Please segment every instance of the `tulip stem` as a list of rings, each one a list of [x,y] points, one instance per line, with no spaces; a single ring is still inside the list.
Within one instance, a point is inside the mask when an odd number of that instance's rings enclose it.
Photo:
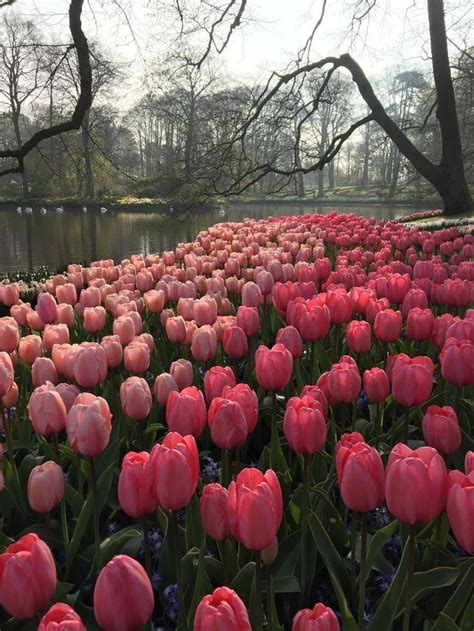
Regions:
[[[261,631],[263,622],[262,617],[262,602],[261,579],[261,560],[260,551],[256,550],[254,555],[255,561],[255,594],[256,598],[255,617],[254,625],[253,627],[254,631]]]
[[[56,461],[58,465],[61,465],[61,461],[59,448],[58,437],[58,433],[56,432],[52,434],[52,443]]]
[[[308,516],[309,494],[308,476],[309,458],[309,454],[305,453],[303,455],[303,492],[301,504],[301,526],[302,530],[301,545],[301,572],[302,586],[304,591],[309,589],[307,572],[308,568],[306,555],[308,534]]]
[[[350,541],[351,545],[351,560],[352,592],[352,598],[355,602],[356,590],[356,511],[352,510],[351,513],[351,537]]]
[[[97,485],[97,474],[95,462],[95,458],[92,456],[90,459],[91,479],[92,495],[93,499],[94,527],[95,558],[95,563],[97,567],[99,559],[100,549],[100,535],[99,512],[98,492]]]
[[[44,514],[46,526],[47,536],[49,540],[51,548],[53,545],[53,534],[51,522],[51,518],[50,511],[49,511]]]
[[[77,481],[78,491],[82,497],[83,494],[83,488],[82,473],[81,460],[81,456],[79,452],[77,452],[76,455],[77,477]]]
[[[179,600],[179,620],[184,624],[183,629],[187,629],[186,621],[185,608],[184,593],[182,588],[181,575],[181,564],[179,540],[179,528],[177,516],[177,511],[171,511],[171,516],[169,523],[171,537],[175,560],[175,569]]]
[[[60,504],[60,509],[62,532],[64,549],[66,564],[67,565],[68,556],[69,552],[69,540],[67,520],[66,507],[66,502],[64,497]]]
[[[412,580],[414,571],[416,551],[416,530],[415,525],[410,525],[409,540],[409,550],[408,565],[406,585],[406,589],[405,606],[403,622],[403,631],[410,631],[410,618],[412,606]]]
[[[230,455],[231,453],[229,449],[222,448],[221,453],[221,458],[222,462],[221,469],[221,483],[223,487],[227,488],[230,483],[230,474],[231,468]]]
[[[9,458],[13,476],[14,476],[17,484],[18,490],[22,488],[19,477],[14,457],[13,436],[13,424],[7,412],[6,416],[4,412],[4,407],[0,397],[0,418],[4,423],[8,454],[8,458]],[[20,506],[24,514],[23,502],[23,498],[21,495],[20,500]]]
[[[364,631],[365,598],[366,584],[366,575],[367,571],[366,564],[367,538],[367,513],[363,512],[361,515],[361,539],[360,558],[359,591],[359,598],[358,621],[359,631]]]
[[[378,448],[380,435],[382,431],[382,426],[383,410],[381,402],[376,402],[376,410],[375,433],[375,442],[376,448]]]
[[[276,392],[272,390],[272,407],[271,430],[270,460],[271,468],[275,470],[277,469],[278,450],[279,444],[277,424],[277,416],[278,404]]]
[[[148,575],[151,580],[151,557],[150,544],[148,534],[148,526],[146,516],[141,516],[141,523],[143,532],[144,544],[145,568]]]
[[[454,409],[459,416],[460,412],[460,401],[462,394],[463,387],[461,386],[455,386],[455,390]]]
[[[409,419],[410,409],[411,408],[407,407],[405,412],[404,423],[403,434],[403,438],[402,442],[403,442],[407,444],[408,443],[409,427]]]

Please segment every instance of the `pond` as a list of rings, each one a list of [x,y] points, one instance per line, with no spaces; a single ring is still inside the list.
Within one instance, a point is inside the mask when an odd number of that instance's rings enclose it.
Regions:
[[[80,209],[70,210],[66,208],[62,214],[51,210],[42,215],[37,207],[31,214],[17,213],[15,208],[0,210],[0,274],[16,271],[32,271],[46,265],[52,272],[70,262],[84,263],[101,258],[112,258],[118,261],[134,253],[152,253],[174,248],[177,242],[192,241],[200,230],[222,221],[241,221],[246,217],[263,218],[271,215],[276,216],[318,213],[325,214],[335,209],[341,212],[352,212],[381,219],[395,218],[413,211],[414,207],[402,206],[389,206],[339,207],[308,204],[250,204],[230,204],[222,217],[217,210],[169,214],[154,212],[109,211],[103,214],[96,210],[83,213]]]

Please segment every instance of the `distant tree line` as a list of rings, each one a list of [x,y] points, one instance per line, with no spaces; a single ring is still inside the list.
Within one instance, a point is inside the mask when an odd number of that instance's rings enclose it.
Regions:
[[[316,68],[299,80],[289,81],[260,107],[269,86],[239,85],[232,83],[210,53],[199,64],[186,63],[191,54],[183,51],[169,59],[154,76],[154,83],[128,111],[118,111],[111,96],[122,75],[106,50],[90,43],[93,106],[85,113],[79,131],[50,137],[25,156],[23,171],[0,179],[0,198],[62,198],[93,199],[126,195],[185,201],[244,193],[255,198],[275,194],[316,197],[361,195],[382,200],[401,198],[423,199],[435,190],[376,121],[346,69],[338,66],[329,72]],[[78,61],[71,48],[54,42],[43,42],[35,25],[11,12],[1,16],[0,31],[0,149],[22,146],[24,139],[67,118],[80,92]],[[443,151],[436,115],[438,103],[434,75],[428,68],[392,68],[376,84],[377,94],[390,118],[427,159],[437,164]],[[458,115],[464,165],[468,182],[473,182],[474,129],[473,96],[474,49],[467,49],[459,52],[451,67]]]

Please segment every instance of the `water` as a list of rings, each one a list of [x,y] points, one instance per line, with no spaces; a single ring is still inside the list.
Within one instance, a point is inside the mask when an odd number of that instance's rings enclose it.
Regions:
[[[136,253],[153,253],[174,248],[177,243],[192,241],[199,231],[219,222],[241,220],[246,217],[263,218],[271,215],[275,216],[319,213],[326,214],[335,207],[309,204],[281,204],[232,205],[226,209],[225,216],[221,217],[217,211],[196,211],[187,214],[177,213],[170,216],[163,213],[145,212],[110,211],[103,215],[96,211],[90,211],[86,214],[78,210],[66,210],[62,215],[53,210],[42,216],[36,207],[30,215],[17,213],[15,208],[0,211],[0,273],[19,271],[33,271],[44,265],[53,271],[71,262],[83,263],[99,259],[112,258],[117,261]],[[374,216],[378,219],[394,218],[414,211],[413,207],[366,206],[362,207],[338,207],[338,212],[353,212],[366,216]]]

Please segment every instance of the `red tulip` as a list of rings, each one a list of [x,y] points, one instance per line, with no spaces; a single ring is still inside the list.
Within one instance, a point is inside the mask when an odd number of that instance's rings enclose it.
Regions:
[[[239,403],[246,419],[248,433],[252,432],[255,428],[258,418],[258,399],[256,393],[246,384],[240,383],[233,386],[225,385],[222,392],[222,398]]]
[[[56,385],[58,378],[56,368],[53,361],[51,359],[44,357],[37,357],[32,366],[31,374],[33,387],[38,387],[48,382]]]
[[[333,610],[321,603],[317,603],[312,609],[303,609],[297,612],[293,620],[292,627],[292,631],[339,631],[340,627],[339,622]]]
[[[42,340],[40,336],[36,335],[28,335],[21,338],[19,342],[18,349],[19,357],[25,362],[31,365],[34,363],[35,359],[42,355],[43,347]]]
[[[410,358],[402,354],[400,354],[392,369],[392,394],[394,399],[402,406],[407,407],[420,405],[428,400],[432,391],[434,366],[430,358],[425,356],[421,356]]]
[[[290,325],[285,327],[278,330],[276,338],[276,342],[284,345],[290,352],[293,358],[296,359],[300,357],[302,353],[303,347],[303,341],[301,336],[298,330],[294,326]]]
[[[0,318],[0,351],[11,353],[17,349],[20,340],[18,324],[13,317],[8,316]]]
[[[427,444],[432,447],[443,453],[450,454],[456,451],[461,446],[461,434],[458,419],[456,413],[452,407],[448,406],[441,407],[436,405],[432,405],[427,408],[422,421],[422,427],[423,435]]]
[[[199,475],[199,458],[196,443],[194,437],[190,435],[184,437],[177,433],[171,432],[166,435],[161,444],[156,444],[152,449],[145,473],[148,478],[155,498],[159,505],[166,509],[176,511],[188,504],[197,487]]]
[[[140,374],[146,372],[150,365],[150,351],[148,345],[143,342],[133,341],[125,347],[123,356],[125,369],[131,372]]]
[[[255,354],[256,374],[258,383],[265,389],[275,391],[285,387],[291,380],[293,368],[293,357],[283,344],[277,343],[270,349],[263,345],[259,346]]]
[[[324,338],[328,334],[331,321],[331,316],[330,311],[326,305],[306,303],[300,312],[297,323],[297,327],[302,337],[306,341],[312,341]]]
[[[106,313],[105,309],[101,306],[97,306],[93,307],[88,307],[84,308],[83,315],[83,324],[84,328],[87,332],[94,333],[101,331],[105,327],[106,319]]]
[[[33,390],[28,403],[27,410],[35,432],[41,435],[47,436],[60,431],[65,428],[67,413],[65,405],[60,395],[56,390],[54,385],[49,382]]]
[[[468,476],[473,470],[474,472],[474,451],[467,451],[465,457],[465,472]]]
[[[203,597],[196,610],[194,621],[193,631],[251,631],[251,627],[247,611],[244,604],[236,592],[227,587],[218,587],[210,594]]]
[[[231,535],[231,531],[228,514],[228,490],[217,483],[214,483],[204,486],[200,499],[200,511],[202,524],[205,531],[211,538],[220,541]]]
[[[0,351],[0,397],[4,396],[8,393],[12,386],[14,379],[14,370],[11,359],[9,354],[4,351]]]
[[[194,386],[183,388],[180,392],[173,391],[169,393],[166,406],[166,422],[170,431],[179,433],[184,436],[190,434],[197,438],[201,435],[206,426],[207,414],[203,393]]]
[[[417,341],[430,339],[433,330],[434,322],[434,317],[431,309],[423,309],[416,307],[409,311],[406,324],[406,331],[407,337],[413,340],[417,340]]]
[[[346,341],[348,346],[353,352],[362,353],[368,352],[371,347],[371,331],[370,324],[363,320],[354,320],[349,322],[346,329]]]
[[[225,386],[235,387],[236,383],[235,375],[231,367],[214,366],[207,370],[204,376],[204,389],[207,402],[210,404],[215,397],[221,397]]]
[[[0,555],[0,605],[12,616],[19,619],[26,619],[31,618],[51,600],[55,591],[57,582],[56,566],[50,548],[35,533],[29,533],[7,547],[4,553]]]
[[[168,398],[171,392],[176,391],[178,393],[179,389],[174,378],[168,373],[162,373],[156,377],[154,385],[154,395],[157,400],[161,405],[166,406]]]
[[[64,403],[66,408],[66,412],[68,412],[74,403],[77,397],[80,393],[79,389],[73,384],[63,382],[56,385],[55,390],[61,397]]]
[[[248,432],[249,432],[245,415],[243,409],[237,401],[230,400],[219,397],[215,397],[212,401],[208,413],[208,422],[213,442],[223,449],[231,449],[241,445],[245,442]]]
[[[217,304],[215,299],[209,296],[205,296],[200,299],[195,301],[194,306],[194,319],[199,327],[206,325],[212,325],[216,321],[217,317]]]
[[[419,522],[429,522],[445,510],[447,489],[447,471],[443,460],[436,450],[430,447],[423,447],[413,450],[404,444],[398,443],[392,450],[388,462],[386,472],[386,499],[388,508],[393,515],[403,523],[415,524]]]
[[[189,360],[183,359],[179,359],[171,363],[170,370],[170,374],[174,379],[180,391],[188,387],[192,386],[194,377],[193,369],[193,365]]]
[[[36,310],[39,317],[44,324],[48,324],[57,321],[57,304],[55,298],[51,294],[47,293],[41,293],[38,295],[37,304]]]
[[[341,402],[349,403],[356,399],[361,389],[361,379],[357,367],[351,363],[345,362],[340,362],[333,365],[329,371],[328,380],[328,387],[332,397],[333,401],[340,403]]]
[[[210,325],[205,325],[195,331],[192,336],[191,349],[192,356],[196,361],[204,363],[209,361],[214,358],[217,350],[217,336],[215,331]]]
[[[291,449],[298,453],[311,454],[321,449],[326,440],[327,434],[326,420],[323,406],[319,403],[311,395],[307,395],[301,398],[295,397],[290,398],[287,404],[284,419],[283,428],[285,436]]]
[[[402,325],[402,315],[400,311],[395,311],[391,309],[386,309],[381,311],[376,315],[374,323],[374,335],[380,340],[384,342],[395,342],[400,336]]]
[[[411,287],[411,282],[410,277],[406,274],[403,275],[396,273],[389,275],[386,284],[386,295],[391,303],[402,304],[405,296]]]
[[[92,388],[104,381],[107,375],[107,357],[105,352],[100,344],[93,342],[83,342],[80,346],[80,350],[76,357],[73,368],[75,381],[83,388]]]
[[[47,513],[60,504],[64,496],[64,488],[65,484],[63,471],[59,465],[52,461],[48,461],[33,468],[30,473],[28,481],[28,500],[31,507],[34,511],[41,513]]]
[[[245,333],[249,337],[255,336],[258,332],[260,328],[260,319],[257,307],[247,307],[243,305],[238,307],[237,312],[237,324]]]
[[[67,435],[72,448],[83,455],[92,457],[97,455],[103,451],[109,442],[111,430],[111,415],[107,402],[102,398],[88,393],[84,393],[79,396],[67,415],[66,424]]]
[[[137,561],[126,555],[117,555],[100,571],[94,590],[94,614],[99,625],[106,631],[135,631],[141,628],[151,617],[154,607],[154,598],[151,583],[143,567]]]
[[[281,522],[283,509],[281,488],[276,474],[270,469],[264,474],[257,469],[247,468],[241,471],[230,485],[229,490],[228,506],[231,529],[235,538],[251,550],[262,550],[274,543]]]
[[[247,337],[244,331],[238,326],[230,326],[225,328],[223,335],[223,347],[224,351],[230,358],[239,359],[247,355],[248,353],[248,348]]]
[[[114,320],[113,325],[113,334],[118,336],[122,345],[125,346],[130,343],[136,334],[136,330],[134,322],[130,316],[120,316]]]
[[[19,390],[16,382],[13,382],[11,387],[9,391],[2,397],[1,396],[1,401],[4,407],[8,409],[13,407],[17,404],[19,397]]]
[[[123,351],[119,336],[117,335],[103,336],[99,344],[104,348],[106,355],[107,361],[107,365],[109,369],[117,368],[121,364],[123,357]]]
[[[389,396],[389,381],[387,375],[384,370],[376,367],[365,371],[363,375],[363,380],[364,390],[370,403],[378,403],[383,401]]]
[[[143,516],[152,512],[158,507],[153,493],[149,484],[149,480],[145,473],[146,466],[149,460],[149,452],[141,451],[143,452],[129,452],[124,456],[118,482],[118,497],[121,508],[128,515],[135,518]]]
[[[447,509],[448,519],[455,536],[456,540],[460,547],[470,554],[474,554],[474,472],[463,474],[457,471],[450,471],[448,478],[448,488]]]
[[[470,385],[474,384],[474,344],[467,340],[460,340],[451,337],[446,339],[439,357],[441,366],[441,373],[444,379],[450,383],[459,386]]]
[[[346,506],[355,511],[364,512],[372,511],[384,501],[385,473],[381,458],[377,450],[363,441],[358,440],[352,445],[348,446],[343,449],[339,448],[336,452],[336,465],[338,482],[342,498]]]
[[[120,397],[122,410],[124,414],[133,420],[137,421],[141,421],[147,418],[150,413],[152,402],[150,389],[147,382],[142,378],[134,376],[125,380],[120,387]]]
[[[37,631],[87,631],[87,630],[80,617],[70,606],[65,603],[55,603],[40,620]]]

